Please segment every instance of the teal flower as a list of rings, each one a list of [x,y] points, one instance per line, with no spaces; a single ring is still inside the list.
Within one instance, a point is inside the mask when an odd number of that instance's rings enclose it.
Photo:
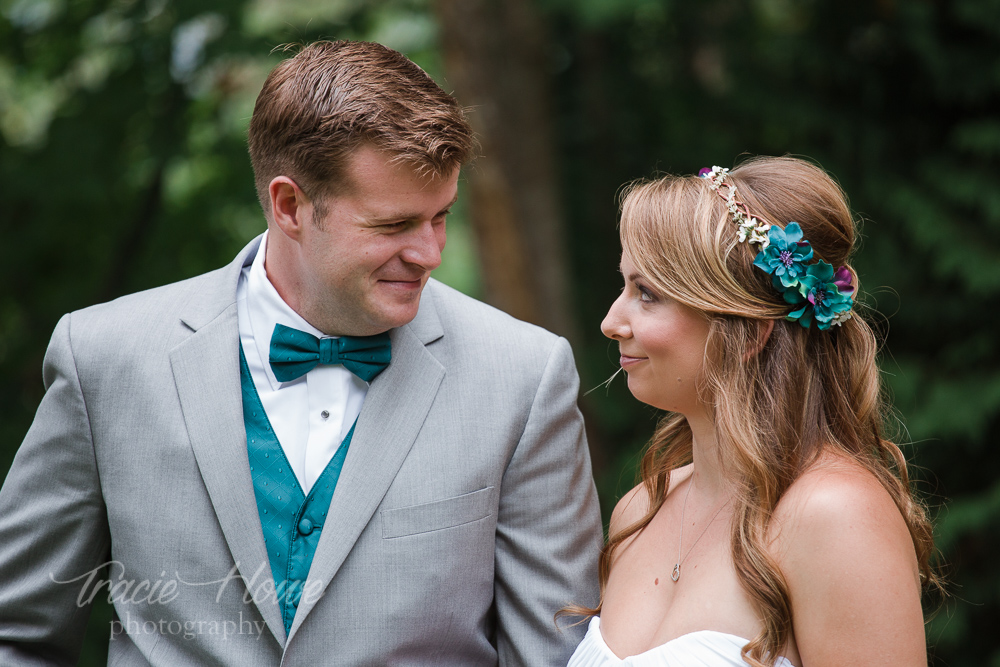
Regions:
[[[798,279],[798,284],[783,293],[785,301],[797,307],[786,316],[787,320],[799,322],[804,328],[809,328],[814,318],[820,331],[827,329],[834,323],[841,324],[847,317],[841,314],[850,311],[853,305],[853,288],[848,270],[843,266],[835,272],[832,266],[826,262],[820,261],[807,267],[805,274]]]
[[[768,231],[768,245],[757,254],[754,260],[754,265],[775,277],[776,287],[780,283],[779,291],[783,291],[796,285],[800,276],[806,274],[806,262],[812,258],[813,251],[808,241],[802,240],[803,233],[797,222],[791,222],[783,229],[772,225]]]

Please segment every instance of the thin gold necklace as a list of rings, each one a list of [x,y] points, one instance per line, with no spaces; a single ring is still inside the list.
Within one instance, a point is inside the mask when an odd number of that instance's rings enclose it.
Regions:
[[[678,546],[678,557],[671,574],[671,580],[676,583],[679,579],[681,574],[681,564],[689,556],[691,552],[721,512],[724,507],[728,504],[728,499],[720,505],[707,524],[701,533],[682,558],[681,553],[683,537],[684,521],[687,502],[694,484],[692,476],[689,488],[686,494],[682,509],[681,525]]]

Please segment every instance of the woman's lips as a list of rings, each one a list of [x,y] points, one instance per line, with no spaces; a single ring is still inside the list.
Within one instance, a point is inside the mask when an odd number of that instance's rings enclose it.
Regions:
[[[646,358],[640,357],[634,357],[622,354],[620,357],[620,364],[623,369],[627,369],[628,367],[633,366],[637,364],[646,360]]]

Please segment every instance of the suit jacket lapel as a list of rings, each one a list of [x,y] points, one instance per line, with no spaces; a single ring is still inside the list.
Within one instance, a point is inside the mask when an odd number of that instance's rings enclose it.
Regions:
[[[170,352],[170,361],[183,415],[195,457],[229,548],[244,580],[258,584],[271,574],[263,540],[247,455],[239,370],[239,334],[235,294],[239,273],[247,259],[252,257],[259,243],[259,238],[244,249],[232,263],[218,272],[218,279],[187,306],[181,319],[195,332]],[[279,609],[272,599],[256,600],[260,613],[279,643],[283,643],[285,635]]]
[[[410,324],[391,331],[392,362],[372,383],[367,394],[314,557],[308,579],[322,581],[324,588],[330,583],[377,509],[412,446],[431,407],[446,370],[426,348],[426,344],[442,336],[443,332],[433,305],[432,289],[426,289],[422,297],[419,314]],[[317,600],[304,598],[298,607],[289,638],[293,637]]]

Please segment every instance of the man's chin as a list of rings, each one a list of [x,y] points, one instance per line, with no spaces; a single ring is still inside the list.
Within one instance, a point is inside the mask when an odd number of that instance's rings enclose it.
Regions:
[[[414,319],[418,313],[420,292],[417,292],[414,298],[403,301],[397,301],[391,305],[383,303],[372,311],[372,322],[379,331],[384,331],[406,325]]]

